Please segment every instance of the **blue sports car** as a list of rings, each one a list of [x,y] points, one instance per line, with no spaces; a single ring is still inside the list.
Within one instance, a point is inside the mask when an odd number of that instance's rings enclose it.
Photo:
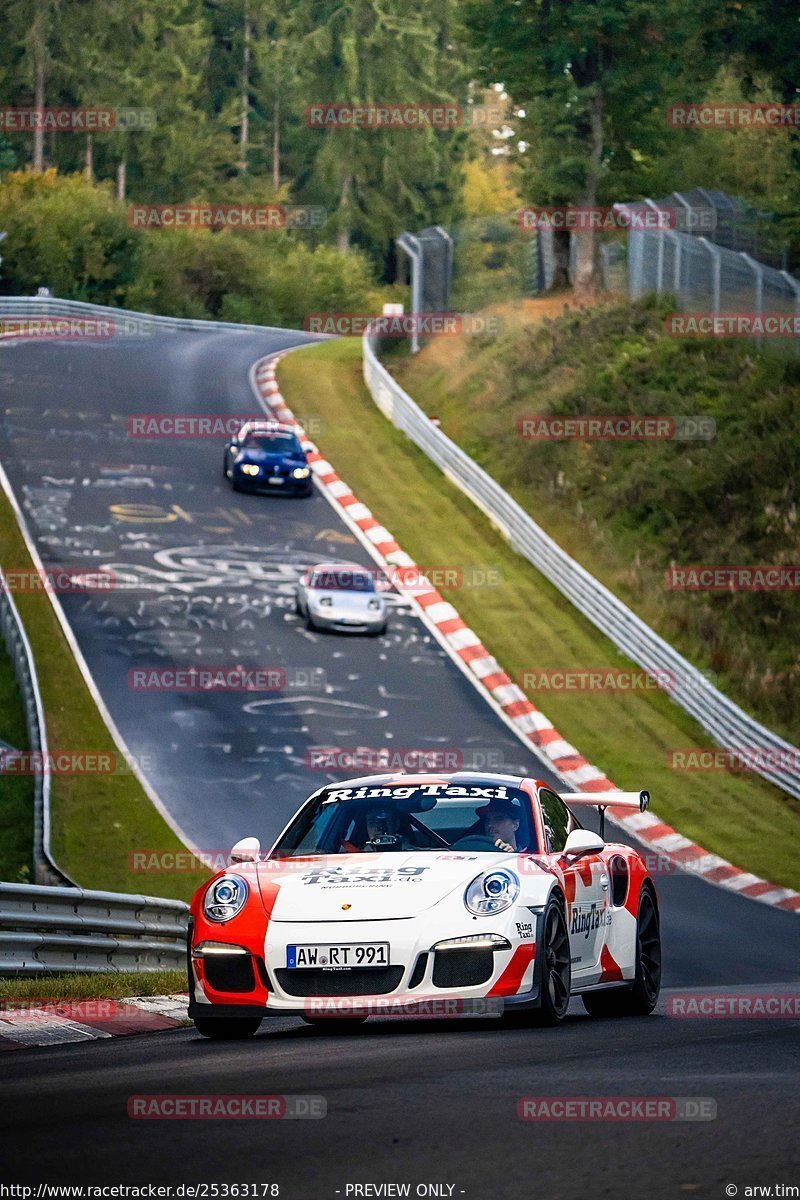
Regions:
[[[312,476],[305,452],[293,427],[274,421],[253,421],[245,422],[236,436],[226,444],[224,458],[224,473],[234,490],[273,491],[308,496],[312,493]]]

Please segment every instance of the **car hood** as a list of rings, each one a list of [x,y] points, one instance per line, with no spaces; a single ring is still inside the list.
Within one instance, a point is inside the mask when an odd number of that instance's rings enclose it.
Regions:
[[[496,866],[516,866],[517,856],[501,853],[449,854],[443,851],[441,855],[435,852],[386,853],[341,855],[295,860],[289,865],[275,861],[258,864],[258,876],[261,893],[273,921],[302,922],[410,918],[428,910],[454,892],[461,891],[479,874]]]
[[[309,602],[317,606],[324,597],[328,597],[333,603],[328,608],[340,613],[359,615],[376,610],[369,610],[369,601],[377,599],[381,601],[381,607],[386,603],[380,593],[374,592],[359,592],[334,589],[329,591],[312,589],[309,592]]]
[[[249,463],[266,466],[285,464],[292,467],[303,466],[307,465],[305,457],[300,457],[283,453],[272,453],[261,450],[241,450],[236,458],[236,463]]]

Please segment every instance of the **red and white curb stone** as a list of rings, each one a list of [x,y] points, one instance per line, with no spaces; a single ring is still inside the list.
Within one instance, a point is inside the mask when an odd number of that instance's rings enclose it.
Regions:
[[[179,995],[134,997],[117,1000],[103,999],[47,1000],[0,999],[0,1052],[27,1048],[88,1041],[179,1028],[187,1023],[188,994]]]
[[[559,777],[573,790],[597,793],[614,790],[616,785],[561,735],[545,715],[531,703],[460,616],[455,607],[421,576],[411,585],[391,568],[415,568],[416,564],[366,506],[361,503],[305,433],[281,394],[276,375],[277,364],[287,351],[257,361],[250,375],[257,393],[278,420],[295,425],[319,489],[361,541],[376,562],[388,570],[397,589],[410,600],[429,629],[503,719],[526,744],[548,760]],[[671,867],[700,875],[707,881],[756,900],[791,912],[800,912],[800,892],[773,884],[737,867],[686,838],[651,812],[631,814],[609,806],[608,817],[657,856],[655,874]]]

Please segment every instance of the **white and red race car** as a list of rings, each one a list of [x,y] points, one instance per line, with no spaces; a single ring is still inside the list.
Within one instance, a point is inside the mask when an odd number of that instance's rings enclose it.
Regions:
[[[590,804],[602,811],[647,807],[648,793],[611,792],[558,795],[543,782],[530,778],[460,772],[452,775],[378,775],[325,785],[307,800],[263,859],[257,838],[246,838],[232,849],[233,864],[199,889],[193,900],[189,933],[189,1013],[200,1033],[213,1039],[254,1035],[267,1012],[294,1013],[309,1021],[360,1021],[375,1014],[430,1012],[431,1000],[455,1002],[432,1010],[442,1013],[528,1012],[536,1023],[554,1024],[564,1020],[571,996],[579,996],[593,1017],[651,1013],[659,995],[661,968],[659,912],[655,886],[638,851],[582,828],[570,808]]]

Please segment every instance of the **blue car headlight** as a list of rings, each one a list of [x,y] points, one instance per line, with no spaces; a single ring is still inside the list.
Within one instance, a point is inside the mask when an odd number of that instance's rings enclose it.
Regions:
[[[208,919],[215,922],[222,922],[230,920],[237,915],[243,908],[248,896],[248,885],[242,877],[232,874],[225,874],[214,881],[206,891],[203,901],[203,912]]]
[[[298,480],[305,479],[309,476],[311,470],[307,467],[297,467],[292,472],[293,477]]]
[[[500,868],[485,873],[475,878],[466,889],[464,900],[466,908],[475,915],[494,915],[502,912],[513,904],[519,895],[520,883],[515,873],[507,868]]]
[[[260,467],[255,464],[246,464],[241,465],[241,471],[248,476],[257,476],[260,472]]]

